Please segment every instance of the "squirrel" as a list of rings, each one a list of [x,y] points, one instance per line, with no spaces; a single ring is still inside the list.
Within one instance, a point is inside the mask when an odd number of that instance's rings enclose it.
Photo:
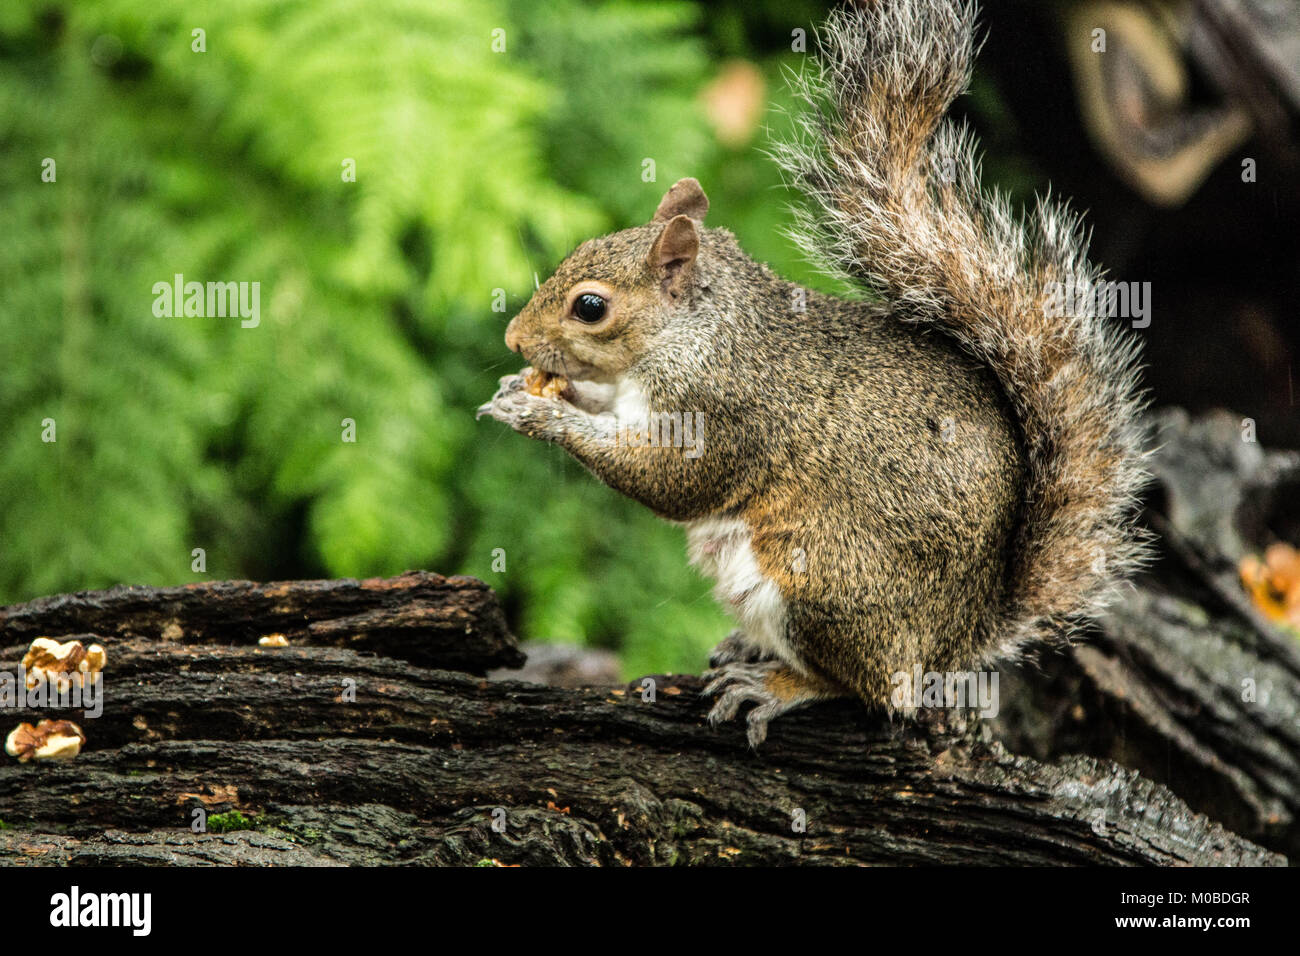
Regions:
[[[1132,512],[1147,474],[1138,343],[1091,302],[1064,316],[1050,306],[1054,287],[1093,288],[1102,274],[1089,262],[1079,218],[1048,199],[1022,215],[980,185],[975,139],[943,114],[971,80],[976,12],[971,0],[876,0],[833,11],[818,37],[818,58],[792,80],[801,106],[796,137],[773,150],[787,180],[808,198],[796,211],[794,239],[824,270],[875,295],[847,300],[797,286],[747,256],[726,229],[703,227],[709,201],[696,179],[679,180],[664,196],[650,223],[581,243],[510,322],[504,340],[532,366],[502,379],[495,396],[478,410],[533,438],[558,444],[606,484],[685,527],[690,561],[716,581],[715,594],[742,625],[714,649],[707,674],[711,724],[731,720],[746,703],[748,743],[759,746],[773,717],[813,701],[851,695],[896,714],[899,674],[964,672],[1077,633],[1107,607],[1150,550]],[[538,373],[562,389],[530,387]]]

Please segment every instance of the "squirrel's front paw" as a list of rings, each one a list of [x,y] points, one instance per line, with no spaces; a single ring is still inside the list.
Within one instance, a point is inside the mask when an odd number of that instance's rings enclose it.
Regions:
[[[747,714],[747,735],[750,745],[755,748],[766,739],[768,724],[772,718],[809,702],[828,696],[823,687],[808,680],[780,660],[753,662],[733,661],[703,674],[709,682],[703,693],[719,696],[707,718],[714,726],[734,718],[742,704],[752,701],[755,705]]]
[[[477,409],[476,419],[487,415],[530,437],[543,438],[552,437],[555,431],[555,423],[564,415],[564,404],[557,399],[534,395],[527,391],[524,377],[521,373],[502,377],[499,381],[499,387],[492,399]]]
[[[714,647],[709,658],[709,668],[717,669],[731,663],[754,663],[771,658],[769,654],[750,640],[743,630],[736,629]]]

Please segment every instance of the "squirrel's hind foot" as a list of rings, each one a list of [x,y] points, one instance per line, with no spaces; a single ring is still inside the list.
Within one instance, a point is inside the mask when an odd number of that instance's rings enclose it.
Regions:
[[[775,717],[817,700],[843,696],[846,692],[801,674],[780,660],[762,660],[746,662],[734,660],[706,672],[703,676],[708,682],[704,694],[719,696],[708,716],[709,722],[714,726],[734,718],[742,704],[749,702],[754,704],[747,714],[747,736],[751,748],[756,748],[766,739],[768,723]],[[715,657],[731,639],[734,634],[715,649]]]

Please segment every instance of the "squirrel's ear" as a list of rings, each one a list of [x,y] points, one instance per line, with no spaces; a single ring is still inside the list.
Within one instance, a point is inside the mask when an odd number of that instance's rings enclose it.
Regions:
[[[659,273],[663,290],[675,295],[680,293],[688,280],[691,269],[699,250],[699,236],[696,222],[689,216],[680,213],[671,219],[654,242],[649,255],[649,265]]]
[[[684,215],[698,222],[703,222],[709,207],[709,202],[699,182],[694,178],[684,178],[675,183],[664,196],[651,222],[666,222],[679,215]]]

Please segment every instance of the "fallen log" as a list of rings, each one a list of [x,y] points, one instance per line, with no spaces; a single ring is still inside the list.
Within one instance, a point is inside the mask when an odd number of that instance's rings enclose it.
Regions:
[[[339,650],[207,648],[184,655],[141,645],[118,649],[124,673],[102,718],[85,724],[93,747],[69,765],[6,766],[0,776],[0,803],[14,829],[0,833],[0,856],[37,862],[148,860],[163,846],[183,862],[176,838],[218,862],[297,861],[289,847],[335,862],[519,863],[1060,863],[1259,864],[1278,860],[1194,813],[1169,792],[1129,771],[1084,757],[1047,767],[981,741],[971,732],[888,725],[848,702],[791,717],[758,756],[749,751],[740,733],[709,729],[697,679],[659,677],[653,703],[635,689],[564,690],[423,669]],[[186,835],[199,808],[210,816],[241,812],[253,830],[200,837]],[[354,704],[338,699],[344,676],[357,682]],[[122,830],[146,831],[154,836],[126,838]]]
[[[1257,864],[1281,862],[1184,806],[1172,793],[1126,770],[1084,756],[1046,766],[983,740],[977,725],[889,724],[848,701],[789,716],[757,755],[749,751],[738,727],[715,731],[704,722],[707,704],[694,677],[656,677],[652,701],[637,685],[627,688],[565,690],[421,667],[343,648],[198,645],[100,636],[110,650],[103,715],[82,721],[89,740],[84,753],[68,765],[7,763],[0,770],[0,805],[10,829],[0,831],[0,859],[28,863],[532,863],[716,863]],[[241,820],[235,832],[192,834],[196,809],[206,820]],[[56,715],[37,708],[13,712],[15,721]],[[14,668],[23,646],[3,651],[4,668]]]

